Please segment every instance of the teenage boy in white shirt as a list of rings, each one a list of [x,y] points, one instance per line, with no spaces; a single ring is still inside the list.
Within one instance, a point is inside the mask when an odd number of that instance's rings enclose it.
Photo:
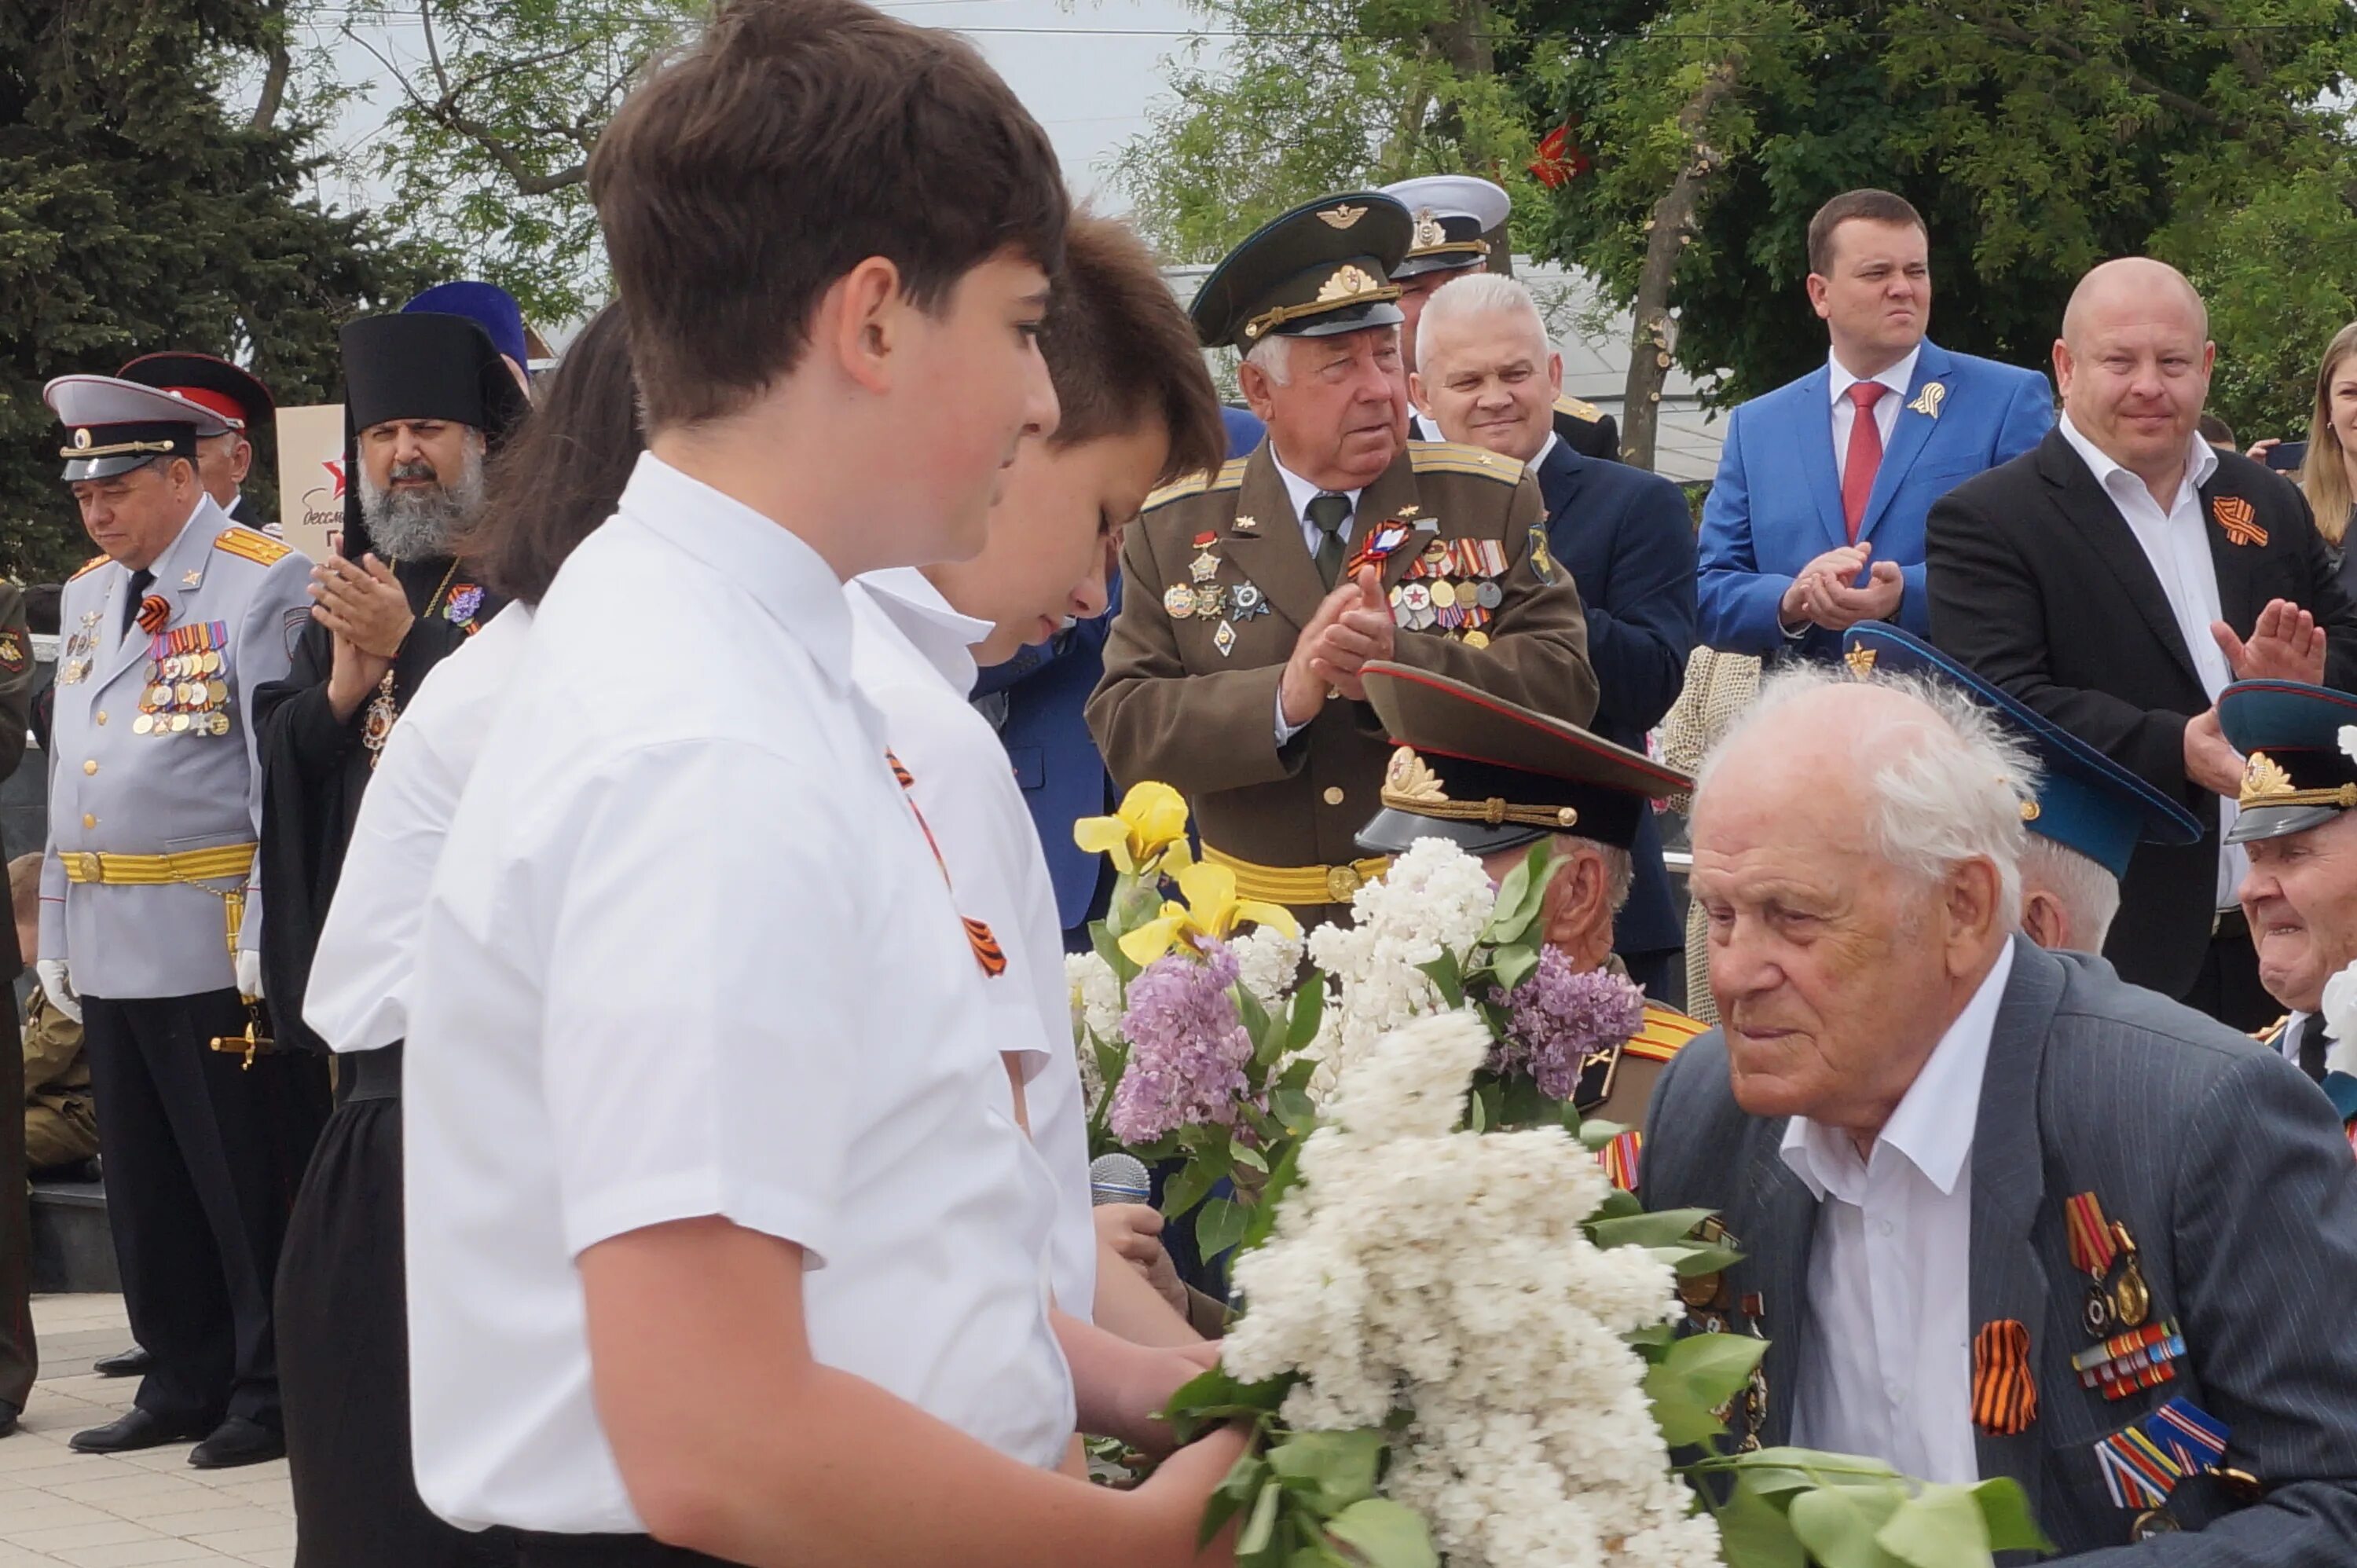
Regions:
[[[1059,1349],[1045,1273],[1056,1194],[988,1035],[985,982],[940,865],[888,762],[882,721],[852,685],[849,577],[974,554],[1023,433],[1054,430],[1056,401],[1037,347],[1068,211],[1048,138],[966,43],[844,0],[733,0],[692,50],[654,72],[613,119],[589,177],[630,330],[649,445],[613,519],[576,551],[542,603],[505,707],[466,788],[424,916],[404,1079],[414,1453],[423,1498],[454,1523],[516,1529],[526,1565],[723,1563],[809,1568],[1226,1563],[1232,1548],[1196,1549],[1200,1510],[1241,1445],[1226,1433],[1178,1453],[1136,1491],[1110,1491],[1054,1473],[1074,1423],[1151,1440],[1089,1344]],[[629,656],[651,608],[683,630],[694,665]]]
[[[1168,1347],[1201,1339],[1135,1270],[1114,1256],[1101,1270],[1087,1170],[1086,1127],[1055,896],[1036,826],[996,732],[968,703],[978,663],[996,663],[1054,633],[1061,620],[1103,614],[1118,532],[1158,483],[1221,464],[1226,446],[1217,397],[1190,324],[1135,232],[1116,220],[1080,215],[1070,226],[1042,348],[1060,408],[1055,433],[1023,442],[990,519],[988,543],[968,562],[874,573],[853,584],[855,682],[880,711],[911,797],[941,854],[961,915],[980,927],[974,935],[992,1006],[992,1032],[1027,1104],[1030,1133],[1056,1177],[1059,1200],[1053,1254],[1057,1305],[1125,1339]],[[1198,1362],[1167,1358],[1166,1377],[1191,1371]]]

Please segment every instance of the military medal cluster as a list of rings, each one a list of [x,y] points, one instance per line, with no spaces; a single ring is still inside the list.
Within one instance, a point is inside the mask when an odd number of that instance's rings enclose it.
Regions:
[[[220,736],[230,734],[229,688],[222,677],[228,638],[226,622],[197,622],[151,633],[145,677],[148,683],[132,728],[138,735],[200,734]]]
[[[1163,603],[1166,613],[1175,621],[1195,618],[1218,619],[1221,623],[1213,636],[1214,646],[1223,658],[1231,655],[1236,640],[1235,625],[1268,613],[1270,607],[1263,590],[1249,581],[1226,585],[1217,581],[1223,561],[1215,552],[1217,532],[1206,532],[1196,535],[1192,542],[1199,553],[1189,564],[1190,583],[1172,584],[1165,592]]]

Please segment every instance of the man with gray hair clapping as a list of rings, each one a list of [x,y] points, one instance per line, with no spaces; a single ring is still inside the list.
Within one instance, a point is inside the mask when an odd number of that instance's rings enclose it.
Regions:
[[[2120,981],[2100,959],[2043,951],[2018,937],[2024,805],[2036,798],[2039,769],[2026,747],[1960,692],[1921,681],[1793,670],[1777,677],[1706,763],[1695,794],[1693,893],[1707,913],[1711,985],[1725,1026],[1679,1052],[1653,1096],[1642,1192],[1649,1208],[1716,1209],[1743,1260],[1686,1296],[1698,1318],[1757,1329],[1771,1342],[1735,1435],[1867,1455],[1940,1483],[2012,1477],[2065,1555],[2199,1530],[2143,1550],[2171,1564],[2286,1564],[2342,1561],[2357,1530],[2357,1343],[2340,1331],[2341,1284],[2357,1268],[2357,1170],[2327,1103],[2289,1062],[2210,1019]]]

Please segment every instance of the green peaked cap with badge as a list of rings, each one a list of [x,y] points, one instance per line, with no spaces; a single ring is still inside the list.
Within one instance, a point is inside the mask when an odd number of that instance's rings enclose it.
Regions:
[[[1207,347],[1231,346],[1247,352],[1268,336],[1318,337],[1399,324],[1405,319],[1396,304],[1402,291],[1392,275],[1410,247],[1415,223],[1405,205],[1380,192],[1355,192],[1324,198],[1274,219],[1235,247],[1204,281],[1189,309],[1200,340]]]

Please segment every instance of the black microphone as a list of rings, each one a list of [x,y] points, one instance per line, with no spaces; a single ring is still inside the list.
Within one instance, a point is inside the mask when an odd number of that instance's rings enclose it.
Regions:
[[[1134,1155],[1120,1151],[1098,1156],[1089,1167],[1092,1206],[1148,1203],[1151,1197],[1151,1181],[1146,1166]]]

